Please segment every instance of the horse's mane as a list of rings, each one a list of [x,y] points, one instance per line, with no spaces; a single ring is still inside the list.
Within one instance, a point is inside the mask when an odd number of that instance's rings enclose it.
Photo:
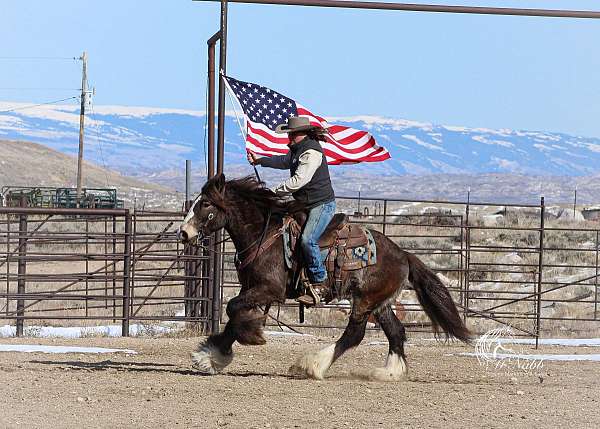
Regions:
[[[270,209],[273,214],[283,214],[296,212],[302,209],[297,202],[287,200],[283,197],[279,196],[267,187],[264,182],[258,180],[253,176],[248,176],[236,179],[225,181],[224,175],[218,175],[208,180],[202,188],[202,193],[214,204],[224,211],[233,208],[231,199],[226,197],[226,192],[232,192],[238,197],[251,203],[263,212],[267,212]]]

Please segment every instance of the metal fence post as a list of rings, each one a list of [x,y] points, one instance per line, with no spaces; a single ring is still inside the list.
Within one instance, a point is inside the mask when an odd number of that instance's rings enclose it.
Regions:
[[[465,209],[465,220],[464,224],[465,244],[465,253],[464,276],[464,288],[463,317],[465,324],[468,316],[469,308],[469,297],[470,275],[470,256],[471,232],[469,223],[470,209],[470,190],[469,192]]]
[[[541,329],[541,296],[542,292],[543,270],[544,242],[545,214],[545,203],[543,195],[540,202],[540,224],[539,247],[538,270],[538,280],[536,302],[536,328],[535,332],[536,336],[535,348],[537,349],[539,345],[539,340]]]
[[[129,337],[130,311],[130,279],[131,257],[131,241],[132,219],[130,211],[126,209],[125,221],[124,238],[123,261],[123,282],[122,286],[123,290],[122,315],[123,316],[122,325],[122,337]]]
[[[386,235],[387,216],[387,199],[385,199],[383,205],[383,230],[382,228],[383,235]]]
[[[599,245],[600,231],[596,230],[596,235],[595,250],[596,248],[595,257],[595,282],[594,280],[595,287],[594,310],[594,319],[597,319],[598,303],[598,290],[599,260]]]
[[[26,291],[26,282],[25,278],[26,274],[27,238],[27,215],[22,213],[19,217],[19,249],[17,285],[17,292],[18,296],[17,303],[16,332],[16,336],[19,337],[23,336],[24,328],[24,301],[23,297]]]
[[[219,230],[214,235],[213,249],[216,251],[215,253],[213,269],[213,280],[212,309],[211,314],[212,312],[211,334],[215,334],[219,333],[220,327],[221,299],[222,268],[222,261],[223,257],[222,252],[224,246],[220,243],[223,238],[223,230]]]

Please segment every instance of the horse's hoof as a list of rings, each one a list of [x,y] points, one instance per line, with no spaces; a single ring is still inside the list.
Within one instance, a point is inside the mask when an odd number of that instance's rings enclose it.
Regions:
[[[335,347],[335,345],[331,345],[315,353],[309,354],[302,356],[289,368],[288,373],[293,376],[300,377],[309,378],[317,380],[323,380],[326,372],[332,364]]]
[[[394,353],[388,355],[385,367],[377,368],[371,370],[365,375],[361,377],[371,381],[377,381],[390,382],[399,381],[405,378],[407,373],[407,365],[404,357]]]
[[[233,353],[227,354],[222,354],[216,346],[204,343],[200,346],[197,352],[193,352],[191,356],[194,368],[203,374],[210,375],[214,375],[220,372],[233,361]]]

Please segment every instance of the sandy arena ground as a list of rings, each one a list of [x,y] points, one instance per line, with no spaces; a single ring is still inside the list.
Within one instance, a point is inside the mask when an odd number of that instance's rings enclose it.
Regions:
[[[270,337],[267,345],[259,347],[235,347],[236,359],[223,375],[203,377],[190,368],[189,354],[200,339],[156,338],[87,338],[74,340],[58,339],[1,339],[0,344],[38,344],[124,348],[137,350],[137,355],[115,354],[96,355],[86,354],[0,353],[0,396],[2,400],[0,427],[53,428],[148,428],[171,427],[226,428],[393,428],[547,427],[600,428],[600,362],[545,362],[541,374],[528,374],[513,368],[508,373],[487,369],[479,365],[475,358],[455,355],[460,352],[473,351],[473,346],[447,345],[416,339],[407,347],[409,371],[406,381],[391,383],[361,381],[353,373],[384,363],[387,346],[366,344],[383,338],[371,335],[359,348],[352,351],[335,364],[325,381],[294,379],[287,376],[287,368],[301,353],[320,349],[331,342],[332,338],[302,337]],[[545,346],[539,352],[589,354],[598,352],[597,348],[570,348]],[[531,346],[522,346],[523,351],[533,353]]]

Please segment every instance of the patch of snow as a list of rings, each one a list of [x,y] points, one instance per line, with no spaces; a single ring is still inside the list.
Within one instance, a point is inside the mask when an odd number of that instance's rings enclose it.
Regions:
[[[518,264],[522,262],[523,260],[516,252],[512,252],[512,253],[507,254],[500,258],[499,262],[503,264]]]
[[[593,152],[600,153],[600,145],[597,144],[587,143],[586,142],[585,147],[586,147],[591,151]]]
[[[591,361],[600,362],[600,354],[528,354],[507,354],[495,353],[495,354],[489,356],[498,359],[521,359],[526,360],[559,361]],[[476,353],[465,352],[459,354],[465,356],[472,356],[477,357]]]
[[[313,336],[309,334],[298,333],[291,331],[281,331],[263,330],[266,335],[277,337],[278,336],[286,336],[284,337],[293,336],[298,336],[302,337],[305,336],[309,337]]]
[[[548,345],[554,345],[578,347],[600,347],[600,338],[581,339],[565,338],[544,338],[539,340],[539,344]],[[535,344],[535,339],[531,338],[500,338],[495,340],[496,341],[501,343],[516,344]]]
[[[415,143],[426,148],[433,150],[440,151],[444,152],[443,148],[423,141],[416,136],[413,135],[403,134],[402,137]]]
[[[513,171],[518,170],[520,167],[519,163],[515,161],[511,161],[509,160],[496,157],[492,157],[491,162],[492,160],[492,164],[499,166],[501,168],[508,169],[506,170]]]
[[[91,354],[117,353],[136,354],[138,353],[133,350],[125,349],[117,349],[94,347],[57,346],[26,344],[21,345],[19,344],[0,344],[0,352],[14,352],[37,353],[49,353],[62,354],[71,353],[84,354],[82,353]]]
[[[496,145],[504,147],[510,148],[514,147],[514,144],[510,142],[501,140],[491,140],[484,136],[474,136],[473,135],[472,140],[488,145]]]
[[[59,327],[37,326],[26,326],[24,330],[25,336],[40,338],[60,337],[61,338],[79,338],[91,336],[120,337],[122,328],[121,325],[109,325],[107,326],[75,327]],[[174,331],[173,326],[152,325],[132,324],[129,329],[129,334],[132,336],[151,335],[166,334]],[[16,327],[9,325],[0,326],[0,338],[12,337],[16,336]]]

